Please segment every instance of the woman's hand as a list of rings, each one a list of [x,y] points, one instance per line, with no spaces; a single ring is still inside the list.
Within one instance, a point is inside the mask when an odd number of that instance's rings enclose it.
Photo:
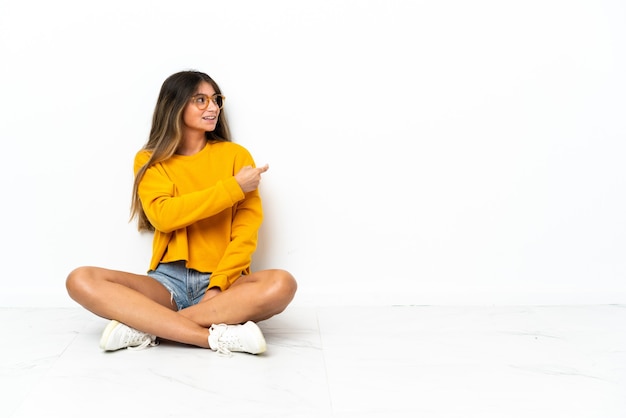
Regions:
[[[267,164],[262,167],[254,168],[250,166],[246,166],[241,169],[235,176],[235,180],[237,181],[244,193],[246,193],[257,189],[261,179],[261,174],[265,172],[270,168]]]
[[[218,287],[214,287],[208,289],[203,297],[201,302],[205,302],[216,296],[220,293],[221,293],[221,289]]]

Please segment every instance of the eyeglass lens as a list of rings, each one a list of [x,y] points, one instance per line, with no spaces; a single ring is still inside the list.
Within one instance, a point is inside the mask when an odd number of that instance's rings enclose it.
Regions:
[[[206,109],[209,105],[210,101],[213,101],[217,106],[220,110],[223,106],[224,96],[217,94],[213,96],[209,96],[201,94],[202,95],[197,95],[193,97],[193,101],[200,110]]]

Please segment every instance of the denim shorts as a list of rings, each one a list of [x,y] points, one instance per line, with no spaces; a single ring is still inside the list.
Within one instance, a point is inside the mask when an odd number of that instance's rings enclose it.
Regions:
[[[195,270],[186,268],[185,261],[174,261],[176,262],[163,263],[159,264],[155,270],[150,270],[147,274],[162,284],[169,291],[172,296],[172,300],[176,303],[178,311],[198,303],[205,294],[209,285],[211,273],[202,273]]]

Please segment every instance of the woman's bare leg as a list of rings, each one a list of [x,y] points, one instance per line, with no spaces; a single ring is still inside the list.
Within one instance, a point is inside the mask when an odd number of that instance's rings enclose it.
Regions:
[[[209,299],[206,299],[195,305],[179,311],[181,315],[204,327],[209,327],[214,324],[224,323],[229,324],[243,323],[249,320],[255,322],[267,319],[283,311],[292,300],[297,289],[297,283],[291,274],[283,270],[262,270],[239,278],[226,290]]]
[[[171,300],[171,296],[168,290],[158,282],[150,277],[124,272],[94,267],[80,267],[69,274],[66,284],[69,295],[77,302],[95,314],[108,319],[115,319],[135,329],[166,339],[207,348],[209,330],[175,311],[176,307]]]
[[[68,277],[66,284],[69,293],[72,298],[87,309],[95,314],[108,319],[115,319],[133,328],[166,339],[208,348],[209,327],[214,324],[234,324],[243,323],[249,320],[256,322],[269,318],[283,311],[294,297],[297,287],[296,281],[288,272],[281,270],[264,270],[241,277],[226,290],[191,307],[178,311],[168,290],[157,281],[147,276],[94,267],[82,267],[73,271]]]

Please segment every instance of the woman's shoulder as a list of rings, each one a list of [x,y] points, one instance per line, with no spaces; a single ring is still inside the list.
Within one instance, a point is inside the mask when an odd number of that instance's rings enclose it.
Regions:
[[[140,149],[140,150],[136,152],[135,156],[136,160],[138,158],[142,158],[146,159],[149,158],[152,152],[145,149]]]
[[[207,154],[212,156],[209,157],[224,162],[228,161],[232,162],[235,167],[240,167],[248,165],[254,165],[254,158],[247,148],[239,144],[231,142],[220,142],[216,143],[211,143],[211,151]]]
[[[146,164],[148,161],[151,155],[151,151],[148,151],[144,149],[138,151],[135,155],[134,162],[135,167],[140,167]]]

